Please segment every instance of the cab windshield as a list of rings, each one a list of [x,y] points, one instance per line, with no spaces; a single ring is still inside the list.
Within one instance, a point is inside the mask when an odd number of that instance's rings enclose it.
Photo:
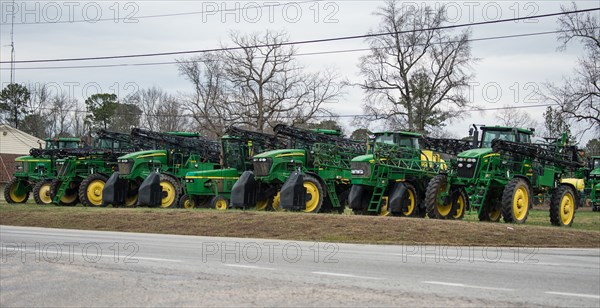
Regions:
[[[490,148],[493,140],[496,139],[504,140],[509,141],[515,141],[515,136],[513,132],[509,130],[505,131],[484,131],[481,147],[484,148]]]
[[[380,135],[376,137],[375,142],[380,143],[390,144],[394,144],[394,140],[393,135]]]
[[[401,147],[419,149],[419,146],[418,139],[413,137],[397,135],[380,135],[376,137],[375,142],[380,143],[388,144],[397,145]]]
[[[593,169],[600,169],[600,158],[595,158],[593,161]]]

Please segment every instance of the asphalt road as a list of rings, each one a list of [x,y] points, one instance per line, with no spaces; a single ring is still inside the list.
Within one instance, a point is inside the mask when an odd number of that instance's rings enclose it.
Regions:
[[[575,306],[600,307],[600,249],[544,249],[524,248],[356,245],[266,240],[87,231],[0,226],[0,307],[28,306],[325,306]]]

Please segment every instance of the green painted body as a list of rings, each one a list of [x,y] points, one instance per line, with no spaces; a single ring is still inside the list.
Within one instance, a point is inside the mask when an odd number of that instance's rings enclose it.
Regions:
[[[590,199],[591,199],[592,204],[595,208],[600,207],[600,156],[593,156],[592,159],[590,168],[591,170],[588,177],[586,181],[586,189]]]
[[[53,179],[56,173],[55,164],[56,159],[55,155],[44,155],[39,157],[29,156],[20,156],[15,159],[16,170],[13,176],[17,181],[16,194],[22,194],[29,193],[37,182],[46,179]],[[81,141],[77,138],[46,138],[46,150],[73,148],[77,148]]]
[[[481,215],[483,211],[497,209],[505,186],[514,178],[522,178],[528,183],[534,195],[550,195],[561,182],[562,177],[572,176],[563,168],[550,163],[542,164],[526,156],[522,156],[516,160],[511,156],[494,152],[491,147],[491,140],[496,138],[521,143],[530,143],[530,136],[534,133],[529,130],[514,128],[494,126],[492,127],[482,127],[483,134],[481,139],[480,148],[470,150],[460,153],[450,165],[448,172],[448,183],[446,191],[438,195],[438,204],[443,204],[448,197],[452,188],[461,187],[465,189],[469,198],[470,210],[475,210]],[[574,177],[580,177],[579,173]]]
[[[352,185],[359,185],[367,188],[366,190],[370,195],[370,200],[367,212],[374,214],[381,212],[385,196],[389,196],[391,189],[399,182],[407,182],[412,184],[420,195],[424,194],[428,180],[437,174],[440,168],[444,166],[443,162],[427,161],[432,158],[422,154],[419,142],[420,134],[409,132],[381,132],[375,134],[375,139],[370,154],[358,156],[352,159]]]

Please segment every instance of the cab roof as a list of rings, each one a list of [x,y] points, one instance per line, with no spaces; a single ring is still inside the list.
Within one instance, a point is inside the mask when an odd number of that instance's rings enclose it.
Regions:
[[[421,137],[422,135],[418,133],[402,131],[381,131],[383,132],[378,132],[374,133],[375,136],[386,135],[391,135],[395,134],[404,136],[415,137]]]
[[[46,138],[45,141],[48,142],[79,142],[82,141],[78,138]]]
[[[532,135],[533,135],[533,131],[528,129],[518,128],[502,126],[483,126],[482,125],[481,130],[486,131],[486,130],[493,131],[510,131],[514,129],[516,129],[518,132],[527,134]]]

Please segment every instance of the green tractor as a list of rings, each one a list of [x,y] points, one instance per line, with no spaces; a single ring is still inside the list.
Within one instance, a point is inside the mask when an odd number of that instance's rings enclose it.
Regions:
[[[455,155],[462,151],[472,148],[472,142],[467,140],[429,138],[416,133],[406,132],[380,132],[375,134],[370,153],[356,157],[352,161],[352,187],[350,192],[349,203],[350,207],[355,214],[383,215],[418,217],[424,217],[427,212],[422,203],[429,180],[447,167],[439,152]],[[465,212],[460,211],[455,214],[459,216]]]
[[[350,186],[350,159],[366,152],[366,143],[355,141],[341,137],[339,131],[329,130],[308,130],[280,124],[273,129],[277,136],[288,138],[288,149],[279,149],[258,154],[253,157],[253,171],[245,171],[233,186],[231,194],[231,203],[234,208],[249,208],[260,207],[267,201],[267,209],[300,211],[312,213],[321,212],[343,212],[347,202]]]
[[[590,167],[591,170],[588,177],[586,181],[586,185],[587,195],[591,198],[592,211],[600,211],[600,156],[591,156]]]
[[[196,133],[176,132],[162,133],[141,129],[133,129],[131,135],[136,138],[143,138],[154,145],[156,149],[130,153],[118,158],[118,172],[114,172],[105,184],[102,194],[103,205],[107,205],[132,207],[136,205],[167,208],[177,207],[179,200],[183,193],[183,179],[188,172],[219,169],[220,149],[218,143],[200,136]]]
[[[108,178],[117,168],[117,157],[135,150],[131,143],[129,134],[124,134],[103,130],[99,130],[96,134],[92,147],[60,150],[60,158],[56,160],[56,167],[57,173],[54,179],[45,179],[43,184],[50,187],[49,194],[40,197],[40,203],[45,204],[55,203],[55,205],[74,206],[80,201],[84,206],[102,206],[102,190]]]
[[[221,169],[202,171],[193,171],[188,173],[185,177],[185,193],[180,199],[179,208],[193,208],[208,205],[212,208],[223,210],[228,208],[230,201],[232,187],[243,172],[254,169],[252,159],[254,153],[259,153],[285,147],[284,141],[273,135],[246,130],[231,126],[226,133],[221,139],[221,146],[223,159]],[[257,209],[265,210],[267,202],[257,203]]]
[[[477,211],[480,220],[498,222],[502,216],[507,223],[524,223],[527,219],[534,194],[545,194],[551,196],[550,207],[550,220],[553,225],[572,225],[575,211],[579,203],[577,188],[563,178],[583,178],[583,169],[576,147],[566,146],[564,141],[544,145],[531,143],[532,130],[518,128],[495,126],[481,126],[482,137],[478,148],[465,151],[459,154],[448,170],[433,178],[429,183],[426,192],[425,203],[428,217],[436,219],[446,219],[454,217],[459,209],[463,208]],[[479,131],[475,128],[471,130],[474,140],[478,140]]]
[[[15,159],[16,170],[11,181],[6,186],[4,190],[4,198],[9,203],[23,203],[27,202],[30,192],[33,192],[33,196],[37,203],[40,203],[40,197],[48,194],[50,187],[45,183],[44,179],[49,178],[53,178],[55,174],[55,160],[59,150],[66,149],[75,149],[79,147],[81,140],[77,138],[49,138],[45,140],[46,144],[44,149],[32,148],[29,156],[20,156]]]

